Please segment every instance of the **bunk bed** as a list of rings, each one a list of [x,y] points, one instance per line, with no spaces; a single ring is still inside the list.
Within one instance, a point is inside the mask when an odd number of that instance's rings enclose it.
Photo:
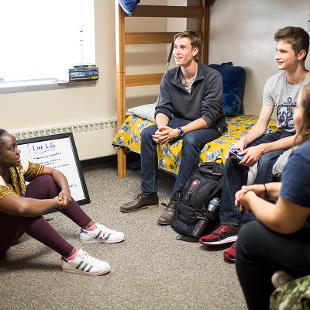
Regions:
[[[117,72],[116,76],[117,80],[117,132],[112,142],[113,145],[118,148],[118,177],[126,177],[126,151],[129,150],[140,154],[140,136],[142,129],[155,123],[151,116],[146,118],[135,110],[134,114],[128,115],[126,107],[126,88],[130,87],[159,84],[164,73],[153,73],[137,75],[126,75],[126,58],[125,47],[129,44],[171,44],[175,33],[171,32],[126,32],[125,27],[125,18],[148,17],[166,17],[185,18],[189,21],[187,30],[193,30],[199,33],[202,40],[202,47],[200,57],[201,63],[207,63],[209,12],[208,1],[204,0],[187,0],[187,6],[138,5],[132,17],[127,17],[118,4],[118,0],[115,0],[116,14],[116,64]],[[234,117],[227,117],[228,128],[226,133],[219,138],[205,145],[201,153],[200,162],[208,161],[212,161],[220,157],[224,162],[227,156],[229,148],[255,124],[257,118],[255,116],[243,115],[239,115]],[[172,144],[158,145],[158,162],[159,168],[174,174],[178,174],[181,156],[182,139]],[[154,109],[154,105],[147,105],[151,110]],[[149,110],[148,115],[153,114]]]

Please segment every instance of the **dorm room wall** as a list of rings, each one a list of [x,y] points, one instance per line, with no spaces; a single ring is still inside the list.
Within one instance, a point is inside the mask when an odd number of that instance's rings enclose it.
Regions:
[[[111,140],[116,130],[109,125],[116,119],[115,60],[115,53],[114,0],[95,0],[96,63],[100,70],[100,78],[95,86],[38,91],[34,91],[0,94],[1,109],[0,118],[0,127],[10,129],[26,129],[52,127],[59,128],[81,123],[106,122],[107,126],[74,133],[80,159],[87,159],[110,155],[115,152],[111,145]],[[274,44],[272,35],[279,27],[290,24],[306,27],[310,12],[307,0],[299,0],[298,5],[287,0],[276,0],[272,1],[264,0],[216,0],[211,7],[209,62],[218,63],[230,60],[237,65],[246,66],[248,75],[245,96],[245,113],[258,113],[261,105],[261,93],[266,78],[277,71],[274,61]],[[127,73],[148,72],[150,65],[147,60],[159,70],[163,71],[164,65],[158,59],[166,59],[166,47],[163,45],[164,55],[160,49],[155,51],[155,47],[150,46],[142,52],[136,53],[132,46],[128,48],[130,64]],[[128,91],[129,105],[139,103],[148,103],[156,99],[158,92],[158,86],[151,86],[141,89],[133,88]],[[150,30],[156,23],[161,27],[174,30],[174,21],[170,21],[166,24],[161,20],[153,20],[152,24],[142,19],[134,23],[133,28]],[[166,3],[173,5],[175,0],[146,0],[142,0],[140,4],[161,4]]]
[[[1,110],[0,117],[0,127],[11,130],[31,136],[38,129],[48,129],[47,132],[55,132],[75,128],[73,132],[79,155],[81,160],[111,155],[116,153],[111,144],[112,139],[116,131],[114,127],[116,119],[116,95],[115,40],[115,0],[95,0],[95,23],[96,63],[99,68],[100,77],[97,83],[91,86],[76,86],[72,88],[66,88],[35,91],[0,93]],[[164,70],[164,62],[166,58],[166,48],[163,44],[159,49],[151,46],[137,53],[132,46],[128,48],[130,66],[128,68],[128,74],[143,70],[149,70],[156,71],[151,65],[157,66],[160,73]],[[136,103],[147,103],[140,99],[142,95],[146,101],[155,101],[158,93],[158,86],[151,86],[144,89],[131,89],[127,97]],[[154,27],[162,27],[166,32],[166,23],[158,19],[154,19],[151,24],[140,18],[130,27],[131,31],[144,29],[151,32]],[[166,4],[166,0],[142,0],[140,4]],[[161,61],[157,59],[161,56]]]
[[[236,65],[245,66],[247,73],[247,77],[244,101],[244,112],[248,114],[258,114],[261,108],[263,87],[265,82],[268,77],[278,72],[276,64],[274,60],[275,50],[275,43],[273,39],[273,35],[279,28],[290,25],[302,27],[309,32],[309,27],[310,11],[309,0],[300,0],[296,1],[286,0],[219,0],[215,0],[211,6],[210,11],[209,63],[219,63],[231,61]],[[310,66],[310,58],[308,55],[307,64],[308,70]]]
[[[88,159],[112,154],[115,152],[110,142],[115,132],[113,125],[116,113],[115,84],[115,42],[114,19],[114,0],[95,0],[95,21],[96,61],[100,71],[100,77],[97,83],[91,86],[76,86],[72,88],[65,88],[49,90],[31,91],[11,93],[4,93],[0,94],[1,109],[0,120],[0,127],[8,129],[17,129],[18,132],[29,131],[39,128],[50,128],[59,129],[78,125],[82,124],[74,135],[78,150],[80,159]],[[93,130],[97,126],[99,130]]]

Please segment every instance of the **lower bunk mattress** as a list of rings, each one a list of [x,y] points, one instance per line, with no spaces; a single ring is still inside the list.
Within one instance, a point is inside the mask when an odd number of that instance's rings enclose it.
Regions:
[[[226,117],[227,126],[227,131],[220,137],[206,144],[203,148],[200,155],[199,163],[221,159],[224,163],[228,154],[228,152],[232,145],[248,132],[251,127],[256,123],[258,117],[249,115],[238,115],[240,116]],[[128,115],[123,124],[116,134],[111,144],[116,147],[124,147],[133,152],[140,154],[140,135],[143,129],[155,123],[134,115]],[[158,156],[158,168],[176,175],[178,172],[181,159],[182,140],[175,141],[177,142],[159,145],[157,150]],[[269,131],[276,131],[276,123],[272,120],[269,125]]]

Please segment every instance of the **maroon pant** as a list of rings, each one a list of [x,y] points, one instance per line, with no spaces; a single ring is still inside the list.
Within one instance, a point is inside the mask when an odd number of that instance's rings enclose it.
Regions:
[[[13,216],[0,212],[0,254],[4,254],[17,240],[24,232],[49,247],[63,256],[68,256],[74,247],[66,241],[42,216],[30,217]],[[27,187],[25,196],[38,199],[49,199],[58,196],[59,190],[53,179],[50,175],[44,174],[30,182]],[[60,211],[81,227],[87,225],[91,220],[75,201],[72,202],[70,206]]]

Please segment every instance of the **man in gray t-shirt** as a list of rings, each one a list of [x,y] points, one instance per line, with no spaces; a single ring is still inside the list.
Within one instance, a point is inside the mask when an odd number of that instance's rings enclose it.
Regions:
[[[263,95],[263,106],[269,107],[276,108],[277,123],[277,127],[283,130],[290,132],[294,132],[295,130],[293,120],[294,111],[296,106],[297,97],[299,92],[303,87],[306,84],[310,82],[310,75],[306,72],[302,78],[301,83],[290,83],[288,80],[286,71],[282,71],[274,75],[267,80],[265,84]]]
[[[235,147],[240,149],[239,155],[243,155],[243,159],[239,161],[233,158],[228,158],[225,165],[225,171],[223,181],[222,198],[220,206],[220,226],[210,234],[201,238],[200,242],[209,246],[213,245],[226,244],[236,241],[241,223],[248,221],[254,216],[247,212],[240,214],[239,209],[235,207],[235,194],[242,186],[247,184],[249,168],[258,163],[257,173],[254,183],[258,184],[262,184],[273,181],[272,168],[278,157],[286,150],[293,146],[295,137],[295,128],[293,122],[294,110],[296,106],[297,97],[299,92],[305,84],[310,82],[310,75],[308,71],[305,67],[305,61],[309,48],[309,35],[304,29],[297,27],[286,27],[278,30],[273,37],[277,43],[275,59],[281,72],[269,78],[265,85],[263,95],[263,103],[257,123],[252,127],[248,133],[235,144]],[[266,133],[270,119],[271,119],[274,109],[276,109],[278,131],[273,133]],[[233,262],[235,258],[235,246],[233,245],[224,252],[224,259],[228,261]]]

